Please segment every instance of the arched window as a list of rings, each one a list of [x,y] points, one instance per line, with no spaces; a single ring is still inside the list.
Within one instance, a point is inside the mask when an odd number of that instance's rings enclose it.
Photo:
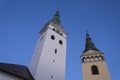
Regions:
[[[62,40],[59,40],[59,44],[63,45],[61,44],[63,44]]]
[[[53,31],[55,31],[55,28],[53,28]]]
[[[92,74],[94,75],[99,74],[99,71],[97,66],[95,65],[94,64],[91,68]]]
[[[53,39],[54,41],[55,38],[54,34],[53,36],[52,34],[51,39]]]
[[[64,34],[60,33],[61,36]]]

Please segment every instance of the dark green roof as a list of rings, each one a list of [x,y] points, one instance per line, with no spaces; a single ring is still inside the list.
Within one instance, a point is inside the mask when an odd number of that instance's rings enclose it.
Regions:
[[[52,25],[54,27],[58,30],[62,32],[66,35],[67,35],[67,32],[66,32],[61,24],[60,19],[60,12],[58,11],[57,10],[53,18],[46,23],[40,32],[40,34],[44,33],[47,29],[49,26],[47,25]]]
[[[49,21],[53,23],[55,24],[60,25],[61,25],[60,18],[60,14],[59,16],[60,12],[58,11],[56,11],[56,14],[54,16],[52,20]]]
[[[86,41],[85,50],[82,52],[85,52],[89,50],[94,50],[99,51],[95,46],[95,45],[90,37],[91,36],[87,33],[89,32],[86,32]]]
[[[10,74],[23,79],[24,80],[34,80],[27,67],[25,66],[14,64],[4,63],[0,63],[0,71],[5,72],[9,74]]]
[[[60,14],[59,10],[58,12],[57,10],[53,18],[46,23],[45,26],[49,25],[51,23],[61,26],[60,17],[59,13]]]

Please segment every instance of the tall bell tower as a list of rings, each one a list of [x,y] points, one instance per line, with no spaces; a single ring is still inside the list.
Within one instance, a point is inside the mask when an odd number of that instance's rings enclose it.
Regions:
[[[111,80],[110,77],[108,69],[106,63],[104,56],[104,55],[101,51],[97,49],[92,41],[92,40],[89,35],[87,31],[86,36],[86,40],[85,51],[84,49],[82,56],[81,54],[82,66],[83,80]]]
[[[61,25],[60,20],[59,10],[58,12],[57,10],[53,18],[54,19],[52,19],[45,24],[45,25],[40,32],[40,36],[37,43],[32,59],[30,64],[29,69],[31,73],[35,80],[65,80],[65,75],[66,59],[66,41],[67,33]]]

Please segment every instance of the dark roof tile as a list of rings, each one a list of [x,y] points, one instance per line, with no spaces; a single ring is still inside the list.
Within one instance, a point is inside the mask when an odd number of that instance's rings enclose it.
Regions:
[[[26,80],[34,80],[31,74],[26,66],[14,64],[4,63],[0,63],[0,71],[2,71],[15,76]]]

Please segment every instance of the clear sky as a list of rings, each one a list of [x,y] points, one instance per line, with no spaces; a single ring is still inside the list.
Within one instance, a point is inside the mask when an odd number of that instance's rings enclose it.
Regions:
[[[56,10],[60,10],[60,14],[61,22],[63,26],[68,33],[67,44],[67,56],[66,75],[66,80],[82,80],[82,70],[80,56],[85,46],[85,32],[87,28],[91,37],[97,48],[104,52],[106,61],[108,66],[108,67],[112,80],[120,80],[120,49],[120,1],[114,0],[0,0],[0,62],[19,64],[28,66],[30,62],[33,53],[38,39],[39,33],[39,32],[46,22],[50,20],[54,15]]]

